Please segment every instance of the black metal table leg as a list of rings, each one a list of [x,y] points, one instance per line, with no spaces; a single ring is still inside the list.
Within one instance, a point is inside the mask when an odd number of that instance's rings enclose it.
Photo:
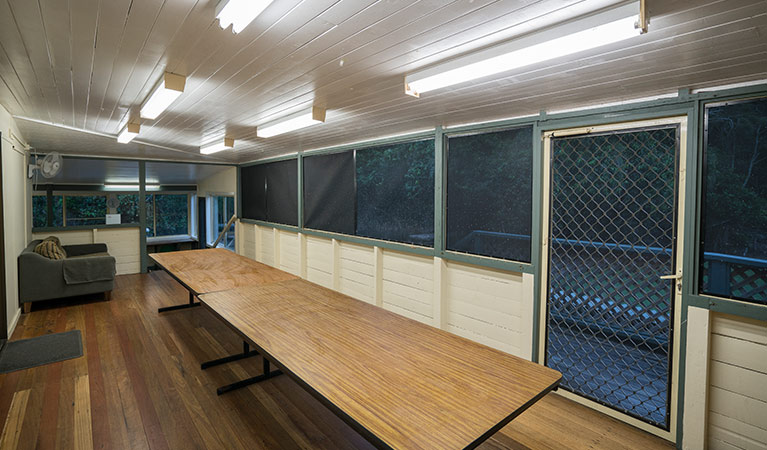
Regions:
[[[199,306],[202,304],[199,302],[195,302],[194,300],[195,296],[190,290],[189,295],[189,303],[185,304],[171,306],[167,307],[163,307],[158,309],[158,313],[170,311],[190,308]]]
[[[251,351],[248,342],[243,342],[243,352],[241,353],[232,355],[209,361],[201,363],[201,369],[204,370],[211,367],[223,364],[240,360],[260,354],[256,351]]]
[[[225,393],[255,384],[275,377],[282,374],[281,370],[270,371],[270,363],[265,357],[263,360],[263,374],[220,387],[217,390],[217,395],[221,395]]]

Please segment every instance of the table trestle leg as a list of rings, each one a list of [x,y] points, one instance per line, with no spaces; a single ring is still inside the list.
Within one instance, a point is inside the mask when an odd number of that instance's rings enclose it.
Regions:
[[[158,313],[170,311],[190,308],[199,306],[202,304],[199,302],[194,302],[195,296],[190,290],[189,295],[189,302],[185,304],[171,306],[167,307],[163,307],[158,309]]]
[[[217,394],[219,395],[257,383],[264,381],[282,374],[281,370],[270,371],[270,362],[265,358],[263,358],[263,374],[227,385],[221,387],[217,389]]]
[[[254,350],[250,350],[249,344],[247,342],[243,342],[243,349],[242,353],[232,355],[209,361],[201,363],[201,368],[202,370],[219,365],[244,359],[249,357],[256,356],[260,353]]]

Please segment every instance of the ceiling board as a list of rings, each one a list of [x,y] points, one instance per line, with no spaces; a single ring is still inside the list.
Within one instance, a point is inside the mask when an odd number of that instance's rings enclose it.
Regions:
[[[767,65],[767,3],[763,0],[648,0],[651,32],[627,41],[486,79],[425,94],[420,100],[405,96],[402,82],[406,74],[438,62],[615,3],[609,0],[276,0],[249,26],[237,35],[220,28],[214,17],[215,2],[199,0],[134,0],[130,2],[27,0],[0,1],[0,101],[13,115],[33,120],[18,120],[23,135],[35,149],[73,154],[188,160],[241,162],[452,124],[482,121],[675,92],[679,89],[764,79]],[[165,70],[188,76],[184,94],[157,120],[143,122],[139,141],[155,145],[117,144],[112,136],[140,105]],[[265,140],[255,136],[255,126],[311,104],[327,107],[327,123]],[[224,135],[235,138],[235,150],[206,157],[198,153],[201,144]],[[97,134],[84,133],[50,124],[83,129]]]

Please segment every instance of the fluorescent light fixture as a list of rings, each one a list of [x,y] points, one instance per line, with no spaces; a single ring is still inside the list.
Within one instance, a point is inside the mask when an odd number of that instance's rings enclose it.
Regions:
[[[244,29],[249,24],[265,9],[271,4],[273,0],[221,0],[216,7],[216,17],[219,21],[220,28],[225,29],[231,24],[233,33],[238,33]]]
[[[105,189],[112,191],[139,191],[139,184],[105,184]],[[146,184],[145,186],[146,190],[159,190],[161,185],[157,184]]]
[[[258,127],[256,131],[258,137],[267,138],[288,132],[307,127],[324,122],[326,113],[325,108],[313,107],[309,110],[301,111],[268,123]]]
[[[233,148],[234,144],[234,139],[229,138],[225,138],[222,140],[217,141],[205,145],[200,148],[200,154],[210,154],[225,150],[229,150]]]
[[[640,14],[640,1],[634,1],[612,9],[607,10],[521,37],[492,47],[406,76],[405,81],[405,93],[416,97],[426,92],[504,72],[621,41],[642,33]]]
[[[129,143],[132,139],[138,135],[140,130],[140,123],[128,123],[122,130],[118,135],[117,142],[125,144],[125,143]]]
[[[141,108],[140,112],[140,116],[147,119],[154,120],[178,98],[183,92],[185,85],[185,76],[174,74],[169,72],[165,72],[162,79],[154,89],[146,101]]]

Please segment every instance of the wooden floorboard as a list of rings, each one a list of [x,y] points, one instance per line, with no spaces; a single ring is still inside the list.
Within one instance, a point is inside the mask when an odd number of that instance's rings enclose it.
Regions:
[[[23,315],[11,339],[18,339],[75,329],[82,331],[84,357],[0,375],[0,420],[5,424],[0,437],[1,450],[22,449],[345,449],[373,449],[368,442],[287,377],[283,376],[218,397],[214,388],[261,373],[260,357],[200,371],[200,362],[241,351],[241,342],[235,334],[202,307],[159,314],[157,308],[186,302],[189,294],[163,271],[143,275],[118,276],[110,302],[98,295],[36,304],[31,313]],[[660,449],[673,448],[669,443],[552,393],[548,395],[479,447],[483,449]]]

